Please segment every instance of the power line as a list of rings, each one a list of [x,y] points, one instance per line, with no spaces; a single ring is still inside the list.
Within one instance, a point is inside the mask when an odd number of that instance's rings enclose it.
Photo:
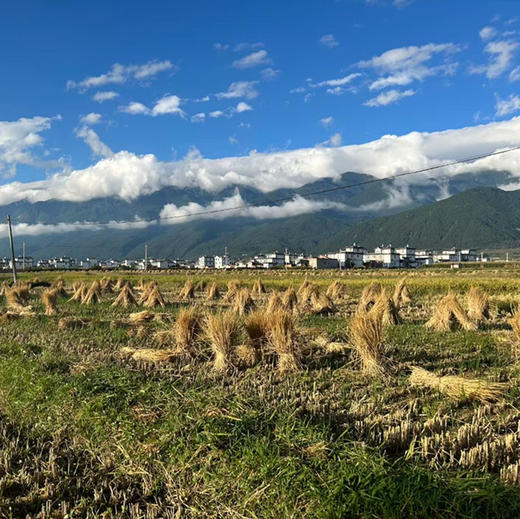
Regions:
[[[300,196],[309,197],[362,186],[393,180],[404,177],[428,172],[457,165],[471,162],[520,150],[520,145],[506,149],[467,158],[455,160],[450,162],[415,170],[400,173],[381,178],[374,178],[367,180],[349,184],[338,185],[333,187],[301,194]],[[213,209],[190,213],[183,215],[175,215],[158,219],[156,223],[165,220],[187,219],[192,217],[229,212],[256,206],[256,202],[250,202],[232,207],[217,209]],[[123,222],[87,222],[79,224],[81,227],[96,226],[105,226],[116,225]],[[269,203],[275,203],[288,201],[294,199],[294,193],[288,196],[267,200]],[[146,222],[142,220],[136,220],[135,223]],[[55,223],[44,224],[42,225],[59,225]],[[26,222],[16,222],[19,223],[25,223],[29,225],[34,225]],[[265,199],[257,202],[266,202]],[[295,191],[303,188],[296,188]],[[153,224],[154,220],[149,222]],[[39,221],[38,224],[43,224]]]

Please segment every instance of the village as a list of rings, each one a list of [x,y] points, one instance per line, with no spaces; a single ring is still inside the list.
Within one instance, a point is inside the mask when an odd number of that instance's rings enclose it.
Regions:
[[[193,259],[173,259],[148,257],[148,250],[146,246],[144,257],[140,259],[100,259],[88,257],[80,260],[67,256],[44,259],[36,259],[24,255],[15,257],[16,270],[87,270],[91,269],[104,270],[141,270],[200,269],[282,269],[286,268],[323,270],[328,269],[373,268],[405,268],[410,269],[442,263],[449,263],[454,268],[465,262],[490,262],[489,257],[473,248],[467,249],[454,248],[443,250],[417,249],[411,246],[397,247],[381,245],[370,251],[366,248],[355,243],[336,252],[310,256],[303,253],[293,253],[288,251],[260,254],[245,258],[234,258],[229,255],[226,247],[223,255],[206,255]],[[12,260],[6,257],[0,259],[0,270],[12,270]]]

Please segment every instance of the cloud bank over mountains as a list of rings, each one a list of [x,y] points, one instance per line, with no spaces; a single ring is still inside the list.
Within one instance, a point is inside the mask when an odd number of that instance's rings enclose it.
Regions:
[[[266,192],[281,188],[296,188],[322,178],[339,179],[344,172],[351,171],[373,175],[380,178],[399,173],[441,164],[448,161],[480,155],[520,144],[520,116],[508,120],[463,128],[432,132],[413,132],[400,136],[386,135],[376,140],[362,144],[333,147],[321,146],[269,153],[252,152],[247,155],[212,159],[205,158],[195,149],[179,161],[162,161],[152,154],[138,155],[130,151],[119,151],[101,159],[85,169],[60,172],[40,181],[28,182],[13,182],[0,186],[0,205],[21,201],[37,202],[55,200],[80,202],[96,198],[116,196],[128,201],[153,193],[168,185],[183,188],[198,188],[214,194],[229,186],[250,186]],[[43,140],[39,133],[48,129],[51,119],[37,118],[32,125],[25,120],[19,124],[0,126],[0,160],[8,164],[13,160],[35,162],[30,150]],[[508,171],[520,179],[520,151],[479,160],[474,163],[448,167],[437,173],[443,176],[451,176],[470,171]],[[424,175],[407,177],[406,183],[419,184],[427,181]]]

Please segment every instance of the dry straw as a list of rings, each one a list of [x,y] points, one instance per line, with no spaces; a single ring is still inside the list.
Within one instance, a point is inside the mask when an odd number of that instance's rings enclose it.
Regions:
[[[401,319],[398,312],[398,309],[395,305],[393,300],[388,297],[385,290],[383,290],[376,299],[375,303],[369,311],[369,315],[381,320],[384,325],[396,325],[400,323]]]
[[[293,312],[297,310],[298,304],[298,300],[296,292],[293,288],[289,288],[281,295],[282,305],[285,310]]]
[[[283,309],[284,307],[283,301],[279,291],[273,291],[269,296],[266,309],[267,309],[267,312],[275,312]]]
[[[237,316],[230,311],[207,314],[204,324],[205,334],[214,355],[213,368],[216,372],[223,372],[233,365],[232,358],[234,351],[240,340],[241,332],[240,322]]]
[[[154,308],[158,306],[165,307],[165,301],[161,292],[160,291],[158,286],[156,284],[149,293],[147,298],[145,302],[144,301],[144,306],[150,308]]]
[[[396,286],[392,297],[392,301],[395,308],[398,309],[402,306],[410,303],[411,299],[409,291],[406,284],[407,278],[405,275],[399,282]]]
[[[298,352],[295,340],[295,319],[293,314],[284,310],[280,310],[270,313],[268,323],[268,342],[273,351],[275,351],[278,357],[278,368],[279,372],[290,372],[298,370],[300,366],[299,352]]]
[[[119,294],[112,304],[113,307],[120,306],[126,308],[131,305],[136,305],[136,301],[134,293],[130,284],[127,281],[123,286]]]
[[[78,301],[80,302],[85,298],[88,291],[87,285],[83,282],[78,283],[80,284],[76,284],[75,290],[73,295],[72,296],[69,301]]]
[[[249,314],[245,320],[245,328],[250,341],[259,348],[265,345],[267,340],[270,320],[270,312],[263,309],[257,309]]]
[[[205,280],[201,279],[202,280],[199,280],[196,286],[195,290],[202,292],[206,289],[207,284]]]
[[[111,278],[109,277],[104,277],[100,280],[100,284],[101,292],[104,294],[108,294],[113,292],[113,283]]]
[[[59,290],[59,288],[51,288],[44,291],[41,296],[42,301],[45,307],[45,315],[55,315],[57,312],[57,301]]]
[[[370,285],[365,286],[362,292],[358,306],[359,311],[363,311],[365,312],[369,311],[371,307],[375,304],[382,291],[382,285],[378,282],[373,281]]]
[[[154,363],[167,362],[171,361],[175,358],[175,354],[172,350],[164,349],[152,349],[146,348],[140,349],[136,349],[128,347],[121,348],[121,354],[129,355],[133,360],[138,361]]]
[[[101,289],[99,281],[94,281],[91,285],[81,302],[83,304],[92,304],[99,303],[101,299]]]
[[[253,294],[258,295],[265,294],[266,290],[263,283],[261,279],[257,279],[254,283],[252,291]]]
[[[133,313],[131,313],[128,318],[131,323],[135,325],[142,324],[151,321],[154,317],[155,314],[149,311],[146,310],[144,311]]]
[[[475,400],[483,402],[495,401],[499,399],[507,389],[507,385],[503,383],[493,383],[477,379],[473,379],[454,376],[439,376],[420,367],[412,366],[412,372],[409,380],[412,385],[420,387],[426,387],[436,389],[441,393],[453,399],[460,400],[460,399]]]
[[[432,316],[425,326],[440,332],[450,331],[456,329],[458,326],[464,330],[469,331],[476,330],[477,326],[475,322],[471,321],[466,312],[462,307],[456,297],[453,293],[450,293],[443,297],[436,307]]]
[[[206,299],[211,300],[215,300],[219,299],[220,295],[217,284],[215,282],[211,282],[206,288]]]
[[[23,310],[26,306],[30,295],[30,291],[28,285],[20,283],[10,288],[5,288],[5,294],[6,302],[8,307],[17,310]]]
[[[381,316],[357,313],[350,322],[350,339],[361,360],[362,366],[362,371],[369,376],[383,376],[387,374],[386,364],[384,356],[385,350],[385,339],[384,328]]]
[[[321,315],[328,315],[336,311],[334,304],[330,298],[325,294],[316,289],[311,293],[310,300],[310,306],[312,314]]]
[[[236,294],[233,300],[232,308],[238,315],[242,316],[249,312],[255,308],[255,304],[247,288],[241,288]]]
[[[65,282],[63,278],[59,277],[52,283],[50,288],[56,290],[56,297],[67,297],[68,295],[65,289]]]
[[[121,277],[119,278],[118,278],[113,288],[116,291],[120,291],[127,282]]]
[[[468,317],[477,323],[479,323],[486,319],[489,319],[490,315],[489,310],[489,303],[487,295],[478,287],[472,287],[468,293],[466,300],[468,311]]]
[[[514,312],[512,317],[509,320],[509,324],[511,325],[516,341],[520,343],[520,309],[516,308]]]
[[[229,302],[233,300],[237,293],[239,289],[239,284],[237,280],[230,280],[227,285],[227,291],[224,297],[224,301]]]
[[[191,279],[187,279],[179,295],[182,300],[189,300],[194,298],[195,296],[195,287],[193,282]]]
[[[329,285],[327,289],[326,294],[332,301],[336,302],[341,300],[345,298],[346,293],[345,289],[345,285],[340,282],[339,280],[335,280]]]
[[[173,335],[175,339],[176,347],[176,351],[180,353],[194,353],[197,339],[201,331],[202,317],[199,309],[195,307],[188,308],[184,308],[179,311],[178,315],[173,327]]]

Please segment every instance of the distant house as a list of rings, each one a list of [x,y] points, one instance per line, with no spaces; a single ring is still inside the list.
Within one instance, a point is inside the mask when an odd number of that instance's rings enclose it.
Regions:
[[[368,264],[372,264],[374,266],[380,266],[384,268],[400,268],[400,256],[390,244],[389,246],[384,246],[376,247],[372,253],[364,253],[364,263]]]
[[[396,247],[395,252],[399,255],[400,259],[400,266],[406,268],[412,268],[416,267],[416,249],[407,245],[405,247],[397,248]]]
[[[330,258],[333,258],[337,260],[340,268],[363,267],[364,261],[364,256],[367,251],[365,248],[354,243],[352,246],[348,246],[335,253],[330,253],[326,255]]]
[[[225,254],[226,255],[220,256],[215,256],[214,259],[214,268],[219,269],[224,269],[229,268],[231,264],[229,256]]]
[[[336,258],[324,257],[308,257],[309,267],[319,270],[328,269],[339,269],[339,263]]]
[[[284,267],[285,265],[285,253],[274,252],[263,255],[258,255],[254,257],[254,260],[261,265],[262,268],[270,269]]]
[[[200,257],[199,257],[195,264],[195,267],[199,269],[211,268],[215,268],[215,260],[214,256],[202,256]]]

